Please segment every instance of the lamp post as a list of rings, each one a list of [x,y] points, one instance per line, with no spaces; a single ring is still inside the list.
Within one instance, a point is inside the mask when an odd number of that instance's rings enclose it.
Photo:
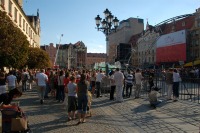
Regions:
[[[105,17],[102,21],[102,19],[98,14],[95,18],[97,29],[99,31],[101,31],[105,34],[106,38],[106,53],[108,58],[108,50],[109,52],[108,47],[109,49],[108,44],[109,46],[108,41],[108,35],[114,32],[116,32],[116,30],[119,24],[119,19],[118,21],[117,17],[114,17],[111,12],[111,10],[110,12],[107,8],[104,12]],[[108,69],[108,65],[107,62],[105,68]],[[108,70],[106,70],[106,75],[108,75]],[[106,57],[106,62],[108,61]]]
[[[98,31],[102,31],[105,34],[106,38],[106,51],[108,57],[108,35],[113,32],[116,32],[116,30],[119,24],[119,19],[118,21],[117,17],[114,17],[111,12],[107,9],[104,12],[105,17],[102,21],[102,19],[98,14],[95,18],[97,29]]]

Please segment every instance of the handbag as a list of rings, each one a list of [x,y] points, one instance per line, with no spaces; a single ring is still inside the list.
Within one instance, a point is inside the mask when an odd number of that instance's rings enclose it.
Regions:
[[[27,130],[27,119],[23,117],[20,117],[16,118],[12,118],[11,121],[11,131],[23,131]]]

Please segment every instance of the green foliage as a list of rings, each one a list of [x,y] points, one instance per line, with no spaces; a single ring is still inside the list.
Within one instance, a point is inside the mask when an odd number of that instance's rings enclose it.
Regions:
[[[28,56],[28,60],[27,64],[30,69],[37,68],[46,68],[51,67],[50,59],[48,54],[43,50],[38,48],[34,48],[30,47],[29,50]]]
[[[0,67],[6,67],[21,68],[25,66],[27,60],[28,54],[28,52],[29,42],[28,42],[26,37],[19,28],[15,27],[15,26],[12,21],[6,14],[5,12],[0,11],[0,58],[1,64],[0,62]]]

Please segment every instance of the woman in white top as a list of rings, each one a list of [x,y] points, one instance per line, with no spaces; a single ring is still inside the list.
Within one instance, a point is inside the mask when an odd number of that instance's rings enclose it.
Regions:
[[[179,83],[181,78],[179,74],[176,69],[174,69],[173,76],[173,94],[174,100],[173,98],[174,102],[176,102],[178,97],[179,97]]]

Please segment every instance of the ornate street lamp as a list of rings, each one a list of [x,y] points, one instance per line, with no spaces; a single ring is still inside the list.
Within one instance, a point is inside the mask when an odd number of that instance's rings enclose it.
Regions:
[[[118,21],[117,17],[114,17],[111,12],[107,9],[104,11],[105,17],[102,21],[102,19],[98,14],[97,17],[95,17],[96,24],[98,31],[101,31],[107,36],[114,31],[115,33],[116,31],[116,30],[119,24],[119,19]],[[101,28],[100,26],[101,24]]]
[[[107,9],[104,12],[105,17],[102,21],[102,19],[98,14],[95,18],[97,29],[98,31],[102,31],[105,34],[106,38],[106,53],[108,57],[109,46],[108,48],[109,45],[108,44],[108,35],[114,32],[116,32],[116,30],[119,24],[119,19],[118,21],[117,17],[114,17],[111,12]],[[108,73],[108,64],[106,63],[106,76]],[[109,61],[106,58],[106,62]]]

